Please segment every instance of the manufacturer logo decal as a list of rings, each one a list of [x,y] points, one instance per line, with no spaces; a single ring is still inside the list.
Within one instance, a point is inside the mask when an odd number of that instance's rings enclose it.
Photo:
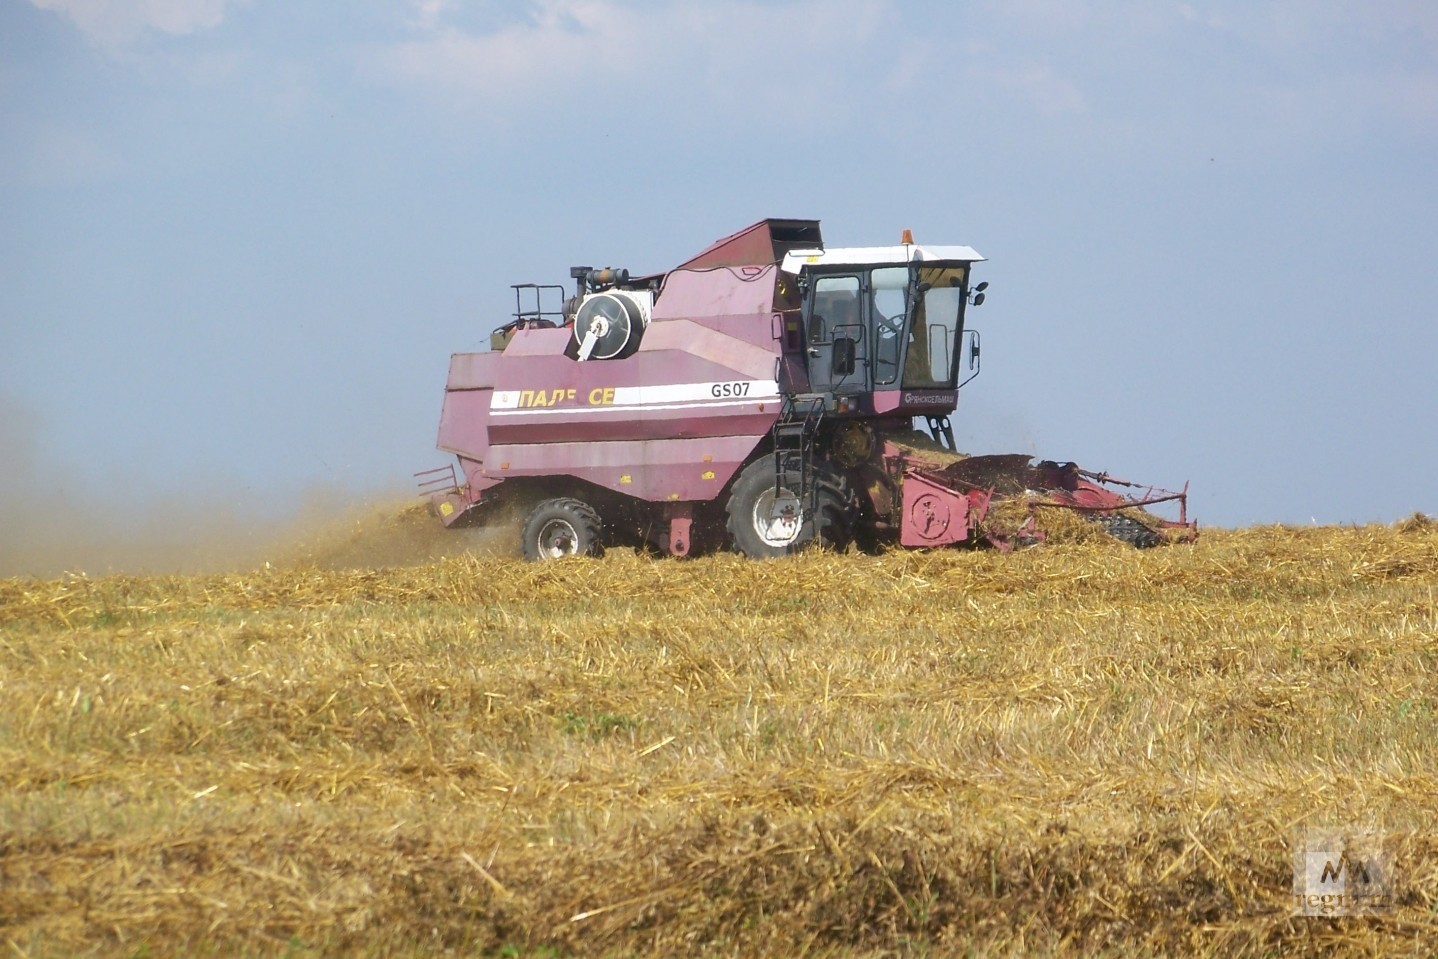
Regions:
[[[956,392],[945,391],[934,393],[926,393],[906,392],[902,393],[902,406],[940,406],[953,404],[956,400]]]

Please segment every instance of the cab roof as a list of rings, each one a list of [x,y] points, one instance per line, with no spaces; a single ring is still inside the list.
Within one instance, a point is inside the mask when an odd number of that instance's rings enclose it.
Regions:
[[[985,258],[969,246],[932,246],[912,244],[890,246],[792,250],[784,255],[780,269],[796,275],[806,266],[853,265],[879,266],[890,265],[904,265],[914,262],[982,262]]]

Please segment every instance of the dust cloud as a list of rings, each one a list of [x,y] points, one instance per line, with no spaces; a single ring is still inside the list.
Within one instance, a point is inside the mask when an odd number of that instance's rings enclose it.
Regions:
[[[64,574],[187,574],[241,572],[262,567],[339,569],[376,568],[417,565],[467,553],[504,553],[516,550],[517,536],[503,528],[445,529],[417,497],[385,495],[366,502],[310,494],[304,504],[281,518],[256,518],[239,510],[205,510],[187,502],[150,502],[139,512],[119,517],[60,496],[12,498],[7,493],[0,500],[0,577],[50,578]]]
[[[445,529],[418,496],[394,490],[364,496],[348,490],[315,488],[281,509],[249,492],[199,484],[191,491],[132,495],[108,482],[89,489],[76,479],[42,466],[38,443],[40,419],[12,398],[0,394],[0,577],[50,578],[64,574],[183,574],[239,572],[262,567],[377,568],[420,564],[468,552],[508,552],[518,540],[509,529]]]
[[[446,529],[417,497],[402,498],[392,497],[352,506],[341,515],[299,523],[272,541],[273,566],[331,569],[360,569],[418,565],[461,554],[519,555],[517,524],[508,514],[497,516],[483,527]]]

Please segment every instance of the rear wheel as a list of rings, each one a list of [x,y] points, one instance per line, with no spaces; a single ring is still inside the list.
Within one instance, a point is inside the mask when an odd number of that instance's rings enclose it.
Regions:
[[[811,481],[817,484],[817,505],[812,515],[806,517],[799,471],[796,463],[784,470],[777,483],[774,460],[766,455],[747,466],[735,481],[727,505],[727,529],[732,547],[750,558],[774,558],[814,546],[842,551],[848,546],[852,536],[849,510],[843,492],[842,477],[816,463]]]
[[[523,553],[526,559],[533,561],[555,559],[574,555],[599,556],[603,554],[600,518],[593,508],[579,500],[571,498],[557,498],[543,501],[530,512],[522,528],[521,539]]]

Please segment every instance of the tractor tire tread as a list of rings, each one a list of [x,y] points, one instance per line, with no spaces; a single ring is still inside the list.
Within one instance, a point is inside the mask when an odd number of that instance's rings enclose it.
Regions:
[[[814,462],[818,504],[812,515],[805,520],[795,541],[783,547],[772,546],[759,539],[752,522],[753,501],[765,487],[774,483],[775,471],[772,458],[764,455],[746,466],[736,479],[725,507],[727,532],[731,548],[751,558],[773,558],[814,547],[839,552],[845,551],[854,537],[850,520],[845,477],[821,461]],[[797,473],[797,466],[791,461],[785,463],[786,478]]]
[[[577,554],[595,557],[603,556],[604,550],[602,536],[602,521],[595,509],[584,501],[571,497],[559,497],[541,501],[528,513],[521,531],[521,544],[525,560],[538,561],[546,558],[539,553],[538,542],[539,525],[543,522],[555,518],[567,518],[581,538],[582,547]]]
[[[1139,549],[1145,549],[1159,546],[1163,541],[1163,537],[1155,531],[1132,517],[1116,513],[1096,516],[1091,519],[1100,526],[1106,534],[1120,541]]]

